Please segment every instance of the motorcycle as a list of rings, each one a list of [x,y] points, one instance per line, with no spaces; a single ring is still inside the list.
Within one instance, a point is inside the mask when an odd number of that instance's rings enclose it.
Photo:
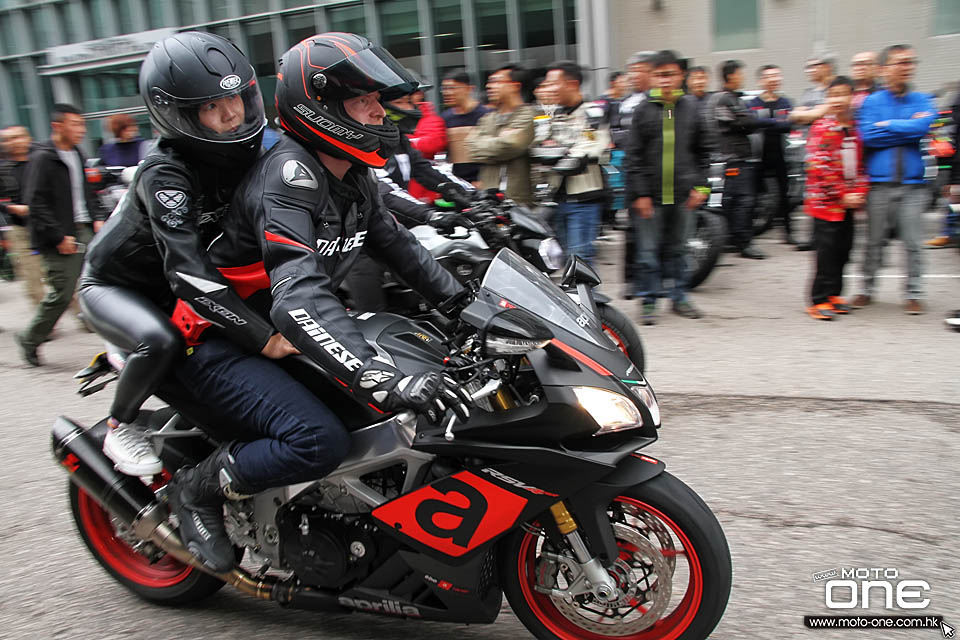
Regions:
[[[543,204],[534,211],[503,198],[503,194],[492,189],[477,193],[473,199],[454,203],[449,192],[446,208],[455,207],[471,222],[472,228],[459,227],[446,234],[429,225],[414,226],[410,231],[439,263],[464,284],[475,278],[482,277],[498,250],[506,247],[519,254],[544,274],[555,273],[562,265],[563,251],[549,227],[542,221],[549,205]],[[625,353],[642,373],[645,369],[645,357],[641,339],[637,329],[629,318],[611,305],[607,296],[594,291],[593,297],[600,313],[602,330]],[[388,311],[405,315],[431,313],[425,302],[416,292],[389,276],[384,288]],[[350,306],[350,289],[345,286],[341,298]],[[577,299],[576,291],[568,288],[568,294]]]
[[[183,547],[169,513],[165,488],[171,473],[208,455],[217,438],[191,415],[197,408],[167,387],[159,394],[171,407],[142,414],[141,424],[156,444],[166,471],[145,480],[119,474],[100,450],[106,422],[89,429],[61,416],[51,430],[55,458],[68,472],[71,510],[82,539],[94,557],[114,579],[147,601],[168,604],[195,603],[228,583],[247,594],[293,608],[317,611],[358,611],[398,617],[462,623],[492,623],[499,616],[503,595],[527,630],[540,639],[660,638],[706,639],[722,617],[732,585],[730,553],[720,524],[696,493],[667,471],[663,462],[640,451],[657,441],[660,409],[650,384],[603,333],[592,296],[597,274],[578,258],[568,262],[562,281],[580,293],[580,304],[516,253],[503,248],[491,262],[483,278],[446,305],[446,311],[461,310],[455,333],[441,333],[434,325],[387,313],[357,314],[357,326],[371,345],[406,371],[443,370],[470,391],[476,406],[465,423],[451,416],[436,426],[406,411],[386,416],[371,409],[302,355],[282,361],[301,382],[320,394],[351,430],[351,454],[332,474],[316,481],[272,489],[225,506],[225,521],[239,558],[245,550],[250,567],[212,574]],[[113,351],[79,374],[83,395],[102,389],[122,361]]]
[[[110,166],[100,164],[99,158],[94,158],[87,161],[85,171],[86,181],[92,185],[105,211],[113,212],[120,203],[125,195],[136,171],[137,167]]]

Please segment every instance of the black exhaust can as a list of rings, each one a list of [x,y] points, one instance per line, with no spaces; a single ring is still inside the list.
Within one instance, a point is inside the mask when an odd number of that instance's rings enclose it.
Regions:
[[[155,494],[139,478],[128,476],[117,471],[112,462],[102,451],[102,444],[107,428],[105,421],[88,430],[61,415],[55,422],[51,432],[54,457],[70,474],[71,481],[75,483],[111,513],[128,525],[132,524],[156,502]]]

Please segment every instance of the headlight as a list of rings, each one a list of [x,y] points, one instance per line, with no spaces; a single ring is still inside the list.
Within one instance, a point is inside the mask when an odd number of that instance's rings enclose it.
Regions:
[[[591,416],[600,428],[594,435],[601,435],[642,426],[642,416],[633,402],[628,398],[620,394],[606,390],[592,387],[574,387],[573,390],[580,404]]]
[[[538,252],[546,268],[551,271],[557,270],[563,266],[563,251],[558,241],[554,238],[546,238],[539,243]]]

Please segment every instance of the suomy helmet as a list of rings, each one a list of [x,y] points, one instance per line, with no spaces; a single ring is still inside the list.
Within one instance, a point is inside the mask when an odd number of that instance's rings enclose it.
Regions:
[[[266,120],[261,95],[252,66],[236,46],[222,37],[202,32],[184,32],[166,38],[156,43],[142,64],[139,77],[139,87],[153,124],[162,138],[175,147],[196,157],[198,161],[210,163],[222,168],[230,168],[249,164],[259,153]],[[210,110],[208,114],[201,114],[202,109]]]
[[[277,78],[276,103],[281,127],[309,146],[330,155],[373,167],[382,167],[399,142],[399,129],[387,120],[381,125],[361,124],[347,114],[342,102],[350,98],[378,92],[381,100],[391,100],[415,91],[419,83],[388,51],[374,45],[364,37],[348,33],[332,32],[313,36],[302,41],[285,53],[281,61],[281,72]]]

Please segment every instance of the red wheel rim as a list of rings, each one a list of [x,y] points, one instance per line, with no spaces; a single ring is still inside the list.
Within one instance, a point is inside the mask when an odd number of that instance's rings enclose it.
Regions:
[[[549,596],[535,591],[532,586],[536,580],[536,542],[540,536],[527,532],[521,542],[518,558],[519,581],[524,598],[539,621],[552,633],[565,640],[609,640],[614,637],[629,640],[676,640],[692,623],[701,604],[703,592],[703,577],[699,558],[685,533],[669,518],[660,511],[641,501],[621,495],[616,501],[625,504],[630,504],[654,516],[666,525],[682,546],[676,555],[686,557],[689,569],[689,578],[686,590],[682,599],[669,614],[641,632],[627,636],[600,635],[582,628],[564,616],[555,606]]]
[[[118,536],[109,513],[102,507],[85,491],[78,487],[77,501],[79,518],[90,542],[97,554],[108,566],[125,579],[145,587],[160,589],[175,586],[187,578],[192,573],[193,568],[174,559],[168,555],[151,564],[147,557],[137,552],[124,540]],[[164,471],[164,479],[170,479]]]
[[[601,325],[603,331],[613,340],[618,348],[629,358],[629,354],[626,345],[616,331],[606,324]]]

